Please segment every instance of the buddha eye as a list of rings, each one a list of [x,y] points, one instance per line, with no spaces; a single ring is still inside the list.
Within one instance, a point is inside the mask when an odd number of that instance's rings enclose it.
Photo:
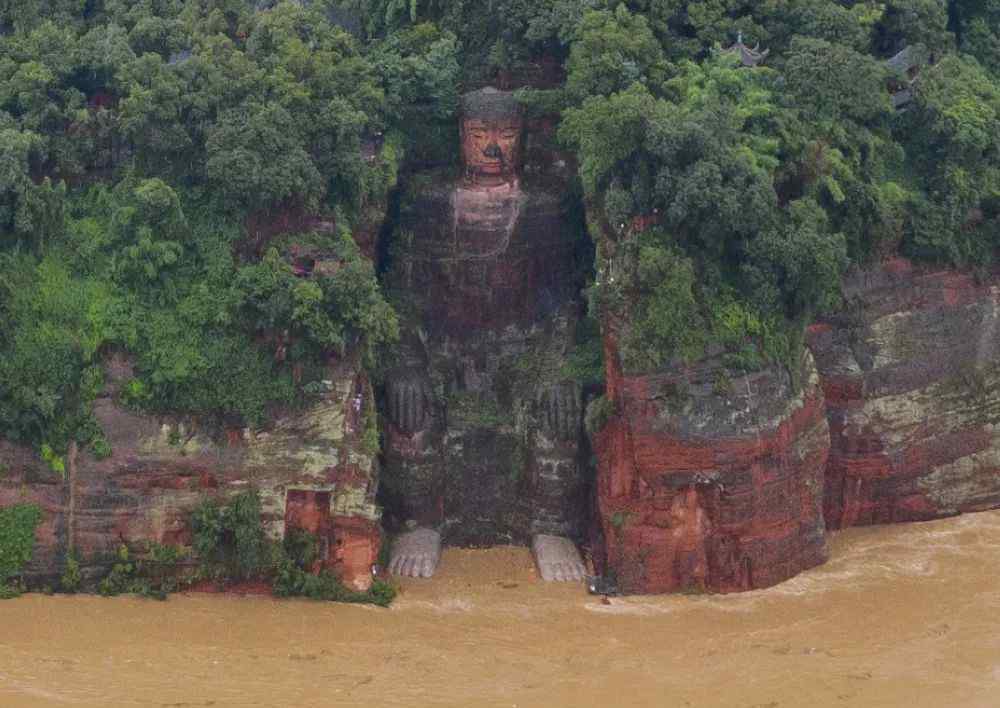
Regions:
[[[518,132],[514,130],[506,130],[501,133],[502,137],[506,139],[513,139],[518,136]]]

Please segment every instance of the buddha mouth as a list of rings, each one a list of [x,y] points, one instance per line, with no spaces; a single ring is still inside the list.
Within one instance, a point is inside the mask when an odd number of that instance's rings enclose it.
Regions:
[[[483,172],[499,173],[503,171],[503,161],[499,160],[483,160],[476,163],[475,168]]]

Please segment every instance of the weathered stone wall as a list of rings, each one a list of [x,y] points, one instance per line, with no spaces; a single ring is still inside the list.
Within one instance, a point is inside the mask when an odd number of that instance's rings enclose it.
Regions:
[[[707,359],[690,368],[643,376],[623,376],[613,334],[605,337],[611,417],[592,437],[598,459],[597,506],[601,534],[595,534],[595,556],[624,592],[653,593],[681,591],[731,592],[771,586],[826,560],[822,509],[822,473],[829,445],[828,427],[823,412],[823,398],[811,357],[805,355],[801,364],[802,391],[795,391],[788,373],[776,367],[740,377],[724,370],[719,362]]]
[[[103,572],[120,543],[141,551],[147,543],[186,544],[190,542],[189,512],[206,496],[223,499],[252,485],[261,491],[265,528],[270,536],[279,540],[285,532],[286,504],[290,491],[318,492],[329,508],[316,511],[329,519],[327,566],[351,586],[365,590],[371,583],[371,565],[376,561],[380,540],[380,511],[375,503],[377,469],[373,451],[364,449],[365,416],[374,416],[372,389],[356,359],[330,363],[326,375],[327,390],[303,411],[281,415],[268,430],[205,431],[187,420],[146,416],[123,408],[116,400],[118,388],[129,376],[128,366],[119,358],[108,365],[109,385],[95,404],[95,414],[113,448],[111,457],[99,461],[86,451],[69,457],[65,478],[54,472],[32,452],[0,441],[0,457],[6,472],[0,479],[0,506],[26,502],[37,503],[45,511],[28,577],[39,582],[51,582],[60,574],[69,547],[79,552],[84,570],[91,577]]]
[[[979,281],[967,272],[920,269],[900,258],[876,268],[855,274],[844,283],[851,308],[846,314],[819,322],[809,329],[808,341],[816,359],[826,399],[833,446],[826,472],[825,516],[830,529],[856,525],[922,520],[1000,506],[1000,275],[995,273]]]

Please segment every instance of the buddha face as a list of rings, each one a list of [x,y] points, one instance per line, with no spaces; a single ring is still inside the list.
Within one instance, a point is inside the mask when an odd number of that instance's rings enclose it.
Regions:
[[[484,177],[500,180],[510,179],[516,174],[522,129],[522,119],[517,116],[499,118],[466,117],[461,123],[462,143],[462,157],[467,173],[474,178]]]

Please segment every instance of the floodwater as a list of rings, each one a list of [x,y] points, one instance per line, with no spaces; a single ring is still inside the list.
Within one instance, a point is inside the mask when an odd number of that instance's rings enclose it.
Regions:
[[[854,530],[831,535],[831,562],[775,588],[742,595],[703,597],[614,598],[608,606],[576,586],[546,585],[537,580],[526,550],[449,551],[435,580],[410,580],[392,609],[202,595],[175,596],[165,603],[121,598],[29,596],[0,604],[0,706],[162,706],[513,707],[577,708],[629,706],[767,708],[874,706],[992,708],[1000,705],[1000,511],[930,523]]]

